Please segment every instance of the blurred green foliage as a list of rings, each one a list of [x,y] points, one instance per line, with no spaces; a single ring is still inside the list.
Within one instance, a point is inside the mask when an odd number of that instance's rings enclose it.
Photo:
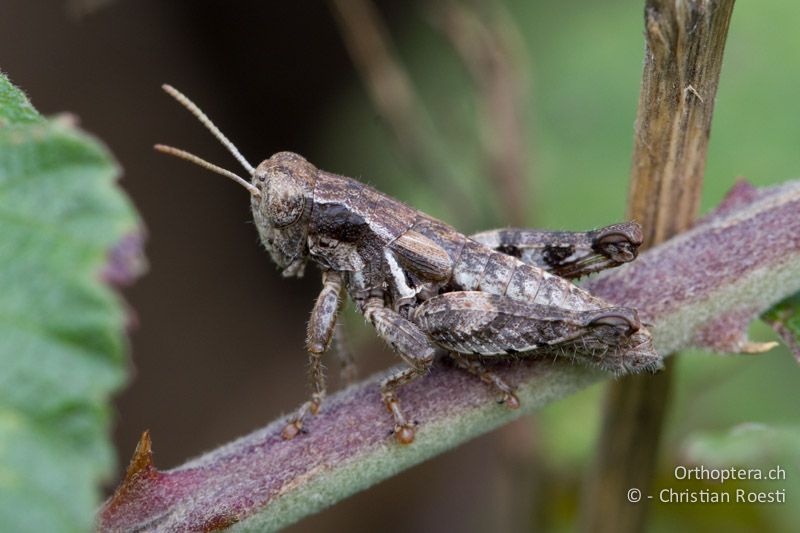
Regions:
[[[762,318],[774,328],[784,340],[792,351],[800,363],[800,293],[796,293],[780,302],[762,315]]]
[[[67,116],[48,120],[38,114],[24,95],[0,74],[0,299],[0,530],[12,532],[89,531],[93,526],[95,510],[99,504],[101,482],[110,475],[115,461],[109,438],[109,396],[127,379],[126,341],[123,331],[127,316],[117,296],[103,281],[112,248],[126,235],[140,231],[138,220],[126,196],[113,184],[120,171],[108,152],[99,142],[76,129]],[[130,270],[122,274],[134,276],[137,265],[115,265]]]
[[[584,229],[619,221],[624,215],[643,52],[643,2],[611,1],[552,2],[515,0],[504,3],[525,43],[530,91],[523,112],[528,124],[529,167],[528,224],[547,228]],[[324,168],[359,178],[469,232],[507,223],[482,168],[474,84],[444,35],[430,23],[430,12],[423,2],[410,11],[400,31],[393,34],[400,55],[441,137],[441,161],[467,195],[493,207],[490,216],[443,198],[430,183],[441,176],[422,176],[403,158],[360,84],[352,88],[325,120],[315,161]],[[800,175],[800,69],[796,68],[800,50],[800,5],[790,0],[736,3],[715,108],[702,203],[704,213],[716,204],[741,175],[757,186],[778,183]],[[680,356],[656,489],[676,485],[671,471],[688,459],[682,455],[684,441],[698,431],[722,431],[745,422],[794,426],[800,423],[796,399],[800,384],[800,369],[784,346],[762,355],[716,355],[694,352]],[[591,459],[602,405],[602,388],[595,387],[543,410],[537,427],[556,485],[571,487],[555,496],[550,527],[572,529],[581,474]],[[724,523],[731,531],[760,527],[786,531],[800,520],[800,506],[788,504],[727,506],[656,505],[652,530],[694,530]],[[708,440],[706,457],[712,457],[716,445],[725,461],[748,463],[747,457],[724,455],[724,442]],[[788,472],[787,488],[798,486],[800,464],[783,464]],[[755,340],[776,340],[772,331],[757,323],[751,333]]]

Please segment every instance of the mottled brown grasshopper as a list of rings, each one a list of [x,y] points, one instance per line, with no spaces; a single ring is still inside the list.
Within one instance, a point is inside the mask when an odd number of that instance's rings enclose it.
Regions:
[[[310,360],[311,399],[303,404],[284,429],[283,437],[290,440],[300,432],[306,416],[317,412],[327,391],[320,358],[330,345],[345,291],[358,309],[409,367],[382,381],[381,397],[394,418],[394,433],[399,443],[410,443],[414,437],[414,426],[400,409],[397,388],[425,374],[439,353],[450,355],[457,365],[488,383],[506,405],[515,409],[519,404],[512,387],[482,365],[484,359],[540,354],[565,354],[614,373],[655,369],[660,362],[648,331],[641,323],[635,309],[612,306],[567,280],[633,260],[642,239],[638,224],[624,223],[586,233],[545,232],[513,229],[496,230],[467,237],[448,225],[355,180],[320,170],[297,154],[280,151],[254,169],[198,107],[170,85],[163,88],[187,108],[222,142],[251,175],[251,182],[182,150],[157,144],[158,150],[193,162],[235,180],[250,192],[253,215],[260,239],[285,277],[302,275],[309,258],[321,268],[323,286],[308,323],[307,344]]]

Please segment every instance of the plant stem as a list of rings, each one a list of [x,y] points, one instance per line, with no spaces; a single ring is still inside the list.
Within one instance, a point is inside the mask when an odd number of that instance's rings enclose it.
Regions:
[[[637,118],[627,218],[639,221],[643,225],[645,246],[653,246],[691,227],[698,212],[714,103],[717,90],[727,32],[734,4],[734,0],[647,0],[645,10],[645,60]],[[644,529],[647,504],[629,504],[625,493],[636,487],[648,494],[655,467],[673,373],[674,360],[670,360],[661,374],[654,376],[630,376],[609,385],[603,427],[597,448],[596,463],[587,483],[582,516],[582,530],[587,531],[635,532]]]
[[[570,363],[567,356],[556,361],[527,356],[517,361],[506,361],[495,369],[501,377],[516,386],[522,408],[514,411],[496,404],[484,384],[465,373],[438,363],[426,377],[403,387],[400,395],[407,412],[420,422],[415,443],[400,447],[391,436],[392,422],[380,400],[378,384],[383,375],[371,377],[327,398],[322,411],[307,423],[308,432],[289,442],[279,437],[287,419],[278,419],[264,428],[167,472],[153,468],[147,444],[142,446],[118,492],[103,508],[98,519],[100,531],[209,530],[236,523],[239,529],[262,531],[277,530],[424,460],[611,375]],[[748,346],[745,335],[748,322],[780,300],[800,290],[800,181],[758,190],[743,184],[737,185],[720,208],[693,229],[645,253],[634,262],[592,280],[586,287],[612,304],[636,306],[647,319],[658,325],[653,331],[656,349],[665,354],[690,347],[736,350]],[[729,344],[720,346],[719,339],[729,339]]]

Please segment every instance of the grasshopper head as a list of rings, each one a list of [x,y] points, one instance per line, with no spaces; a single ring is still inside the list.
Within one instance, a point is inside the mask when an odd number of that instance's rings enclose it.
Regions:
[[[299,155],[289,152],[279,152],[261,163],[253,172],[252,183],[259,192],[251,195],[251,205],[255,222],[262,242],[275,262],[283,271],[284,276],[301,276],[308,257],[307,235],[315,182],[318,171],[315,167]]]
[[[193,154],[173,147],[159,144],[155,146],[157,150],[189,161],[235,181],[250,193],[253,216],[263,244],[286,277],[302,275],[308,256],[307,238],[310,213],[317,173],[317,169],[300,156],[289,152],[278,152],[255,168],[245,159],[235,146],[191,100],[172,86],[164,84],[163,89],[194,115],[234,156],[251,177],[250,182],[230,171],[208,162]]]

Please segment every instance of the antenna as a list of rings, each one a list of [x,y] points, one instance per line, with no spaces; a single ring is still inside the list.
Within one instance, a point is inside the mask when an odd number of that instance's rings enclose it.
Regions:
[[[189,98],[169,84],[163,84],[162,88],[188,110],[219,140],[239,162],[247,171],[252,176],[254,173],[254,168],[242,155],[234,145],[214,124],[200,109],[197,105],[192,102]],[[208,163],[204,165],[196,160],[184,157],[174,152],[166,152],[191,161],[210,169],[215,166]],[[204,161],[196,157],[200,161]]]
[[[202,167],[229,178],[246,188],[253,196],[260,197],[261,193],[259,189],[250,183],[234,173],[211,163],[195,155],[180,149],[161,144],[157,144],[153,147],[158,151],[189,161]]]

